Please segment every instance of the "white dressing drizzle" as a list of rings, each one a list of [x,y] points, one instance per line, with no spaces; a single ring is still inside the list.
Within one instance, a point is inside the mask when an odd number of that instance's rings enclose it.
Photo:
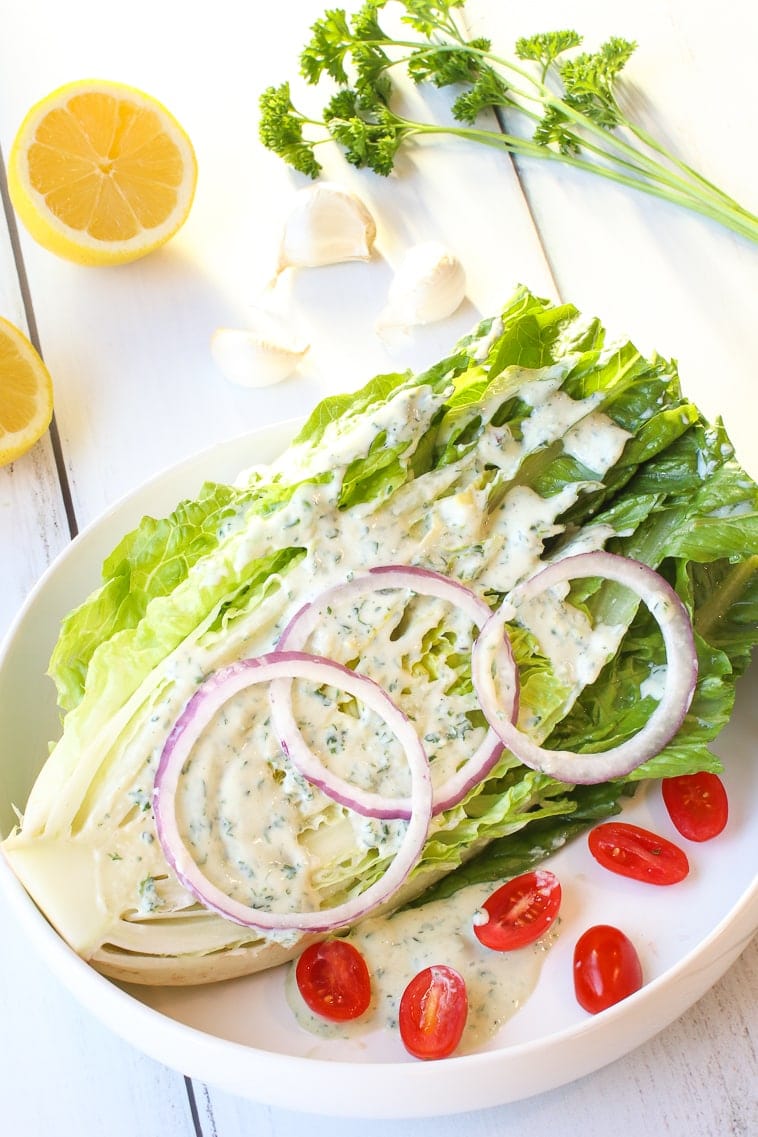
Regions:
[[[367,1012],[354,1022],[333,1023],[311,1012],[297,989],[294,964],[287,969],[286,990],[288,1002],[302,1028],[325,1039],[352,1039],[379,1028],[397,1032],[398,1005],[404,989],[416,973],[433,964],[447,964],[459,972],[466,982],[469,1005],[467,1022],[457,1055],[479,1049],[523,1006],[536,985],[544,961],[559,932],[556,925],[536,943],[510,952],[491,951],[479,943],[472,931],[473,916],[496,886],[484,884],[467,886],[448,899],[435,901],[391,916],[368,917],[346,937],[364,955],[372,980],[372,1000]],[[398,1056],[403,1051],[398,1037]]]
[[[546,540],[560,532],[555,522],[588,484],[579,481],[544,499],[524,485],[509,489],[495,508],[487,508],[494,467],[500,467],[504,481],[531,449],[556,443],[568,430],[570,454],[599,479],[620,454],[628,435],[596,409],[597,399],[571,400],[559,389],[561,375],[529,381],[519,373],[518,396],[533,409],[520,440],[499,427],[485,426],[475,453],[408,482],[385,501],[339,509],[339,479],[300,486],[282,508],[265,516],[225,522],[229,538],[224,556],[239,567],[276,545],[305,548],[306,555],[282,576],[279,587],[219,635],[188,640],[160,665],[160,683],[134,695],[130,708],[147,701],[121,751],[117,777],[104,768],[113,807],[107,816],[82,820],[82,838],[91,826],[112,828],[112,852],[99,860],[99,887],[103,895],[123,894],[125,911],[136,879],[140,885],[131,902],[135,919],[182,906],[181,892],[166,874],[147,811],[136,803],[149,800],[156,763],[172,725],[203,676],[237,658],[269,652],[287,621],[304,602],[351,574],[383,563],[420,564],[460,579],[480,595],[490,590],[503,593],[538,569]],[[339,860],[359,869],[369,846],[388,858],[397,844],[399,823],[376,823],[341,809],[287,770],[263,711],[255,711],[248,694],[226,707],[198,745],[177,801],[196,857],[231,894],[245,895],[251,864],[263,890],[286,895],[289,907],[310,907],[320,887],[329,892],[335,882],[323,862]],[[419,624],[397,633],[398,601],[389,600],[383,608],[345,613],[346,622],[325,623],[313,648],[344,663],[360,650],[362,668],[394,693],[401,692],[436,760],[439,739],[440,778],[463,761],[485,727],[470,726],[473,695],[443,692],[450,673],[418,674],[419,631],[444,619],[464,652],[474,631],[459,614],[428,599],[418,606]],[[401,393],[358,420],[331,422],[316,452],[305,442],[290,450],[267,471],[291,482],[315,474],[330,454],[334,467],[345,467],[382,435],[388,448],[405,440],[415,446],[438,403],[428,388],[418,387]],[[600,670],[619,630],[591,634],[581,613],[566,610],[560,598],[546,592],[523,607],[523,621],[540,637],[551,628],[549,655],[578,689]],[[342,725],[350,718],[351,737],[330,756],[346,763],[357,738],[361,754],[361,771],[347,764],[343,770],[385,790],[404,773],[381,726],[346,709],[338,717]],[[312,692],[303,696],[311,731],[329,757],[328,725],[335,709]],[[198,562],[190,572],[201,589],[215,570]],[[252,469],[240,481],[254,481],[260,472]]]

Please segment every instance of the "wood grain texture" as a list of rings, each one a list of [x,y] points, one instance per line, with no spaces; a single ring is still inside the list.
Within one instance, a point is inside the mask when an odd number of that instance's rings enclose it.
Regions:
[[[182,1076],[146,1058],[87,1013],[36,958],[29,956],[29,947],[21,930],[5,921],[0,943],[0,1001],[4,1031],[0,1047],[0,1094],[2,1101],[0,1132],[5,1137],[47,1137],[52,1134],[86,1137],[135,1137],[155,1134],[164,1137],[194,1137],[190,1106]]]
[[[421,366],[437,358],[479,315],[493,311],[520,281],[546,296],[559,295],[600,316],[618,333],[679,360],[686,387],[709,412],[722,409],[746,464],[758,473],[758,450],[737,396],[754,377],[758,345],[756,250],[700,218],[546,163],[512,163],[497,153],[445,143],[413,152],[388,182],[349,168],[334,154],[326,159],[327,175],[359,191],[379,220],[378,253],[371,265],[341,265],[317,274],[292,274],[266,295],[279,229],[295,190],[304,183],[255,142],[254,107],[261,87],[292,75],[308,26],[325,4],[303,0],[255,7],[257,35],[248,34],[249,5],[226,0],[211,12],[187,5],[182,15],[181,50],[166,52],[176,35],[177,6],[136,1],[114,37],[93,0],[72,0],[64,6],[29,0],[4,11],[0,56],[0,147],[6,153],[23,112],[42,94],[73,77],[96,74],[132,82],[162,97],[187,127],[201,159],[198,195],[188,225],[166,250],[132,266],[93,272],[55,259],[20,233],[20,247],[41,348],[55,380],[57,424],[77,522],[82,527],[144,479],[207,444],[308,410],[324,393],[354,388],[378,371]],[[584,1136],[650,1131],[677,1137],[747,1137],[758,1130],[756,1035],[758,944],[753,944],[715,987],[682,1018],[626,1058],[570,1086],[502,1109],[401,1125],[407,1137]],[[756,164],[752,52],[757,30],[754,6],[726,3],[717,12],[679,0],[639,0],[623,9],[594,0],[543,0],[538,7],[468,0],[470,25],[510,45],[516,36],[572,22],[587,33],[588,47],[612,32],[637,39],[629,96],[647,125],[672,141],[685,157],[755,208]],[[194,1137],[195,1124],[182,1077],[135,1052],[87,1015],[29,953],[22,933],[14,925],[0,937],[0,1059],[0,1137],[145,1137]],[[50,440],[0,475],[0,634],[5,631],[42,572],[68,542],[68,528]],[[396,261],[408,242],[439,238],[462,256],[469,278],[469,300],[454,319],[390,346],[375,337],[374,322]],[[295,380],[263,392],[231,387],[215,370],[209,354],[209,336],[218,325],[245,325],[251,306],[264,301],[287,312],[313,343],[306,366]],[[398,1124],[314,1118],[264,1107],[194,1084],[200,1137],[306,1137],[388,1137]],[[0,224],[0,313],[24,327],[25,312],[11,240]],[[445,115],[447,96],[431,93],[429,113]]]
[[[50,438],[46,435],[25,455],[12,464],[0,468],[0,626],[0,638],[4,635],[36,581],[68,542],[69,530]],[[0,223],[0,314],[30,336],[10,231]],[[0,164],[0,177],[4,173]]]

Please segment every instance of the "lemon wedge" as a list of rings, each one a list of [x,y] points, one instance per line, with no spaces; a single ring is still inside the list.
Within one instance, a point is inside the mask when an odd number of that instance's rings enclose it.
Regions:
[[[153,97],[131,86],[106,80],[84,80],[67,84],[49,94],[28,111],[15,137],[9,157],[8,178],[11,201],[21,221],[38,244],[63,257],[88,266],[121,264],[140,258],[166,243],[181,227],[190,212],[197,179],[197,162],[189,136],[169,111]]]
[[[0,466],[8,464],[23,455],[43,435],[50,423],[53,411],[53,390],[50,375],[42,359],[26,336],[15,325],[0,317]]]

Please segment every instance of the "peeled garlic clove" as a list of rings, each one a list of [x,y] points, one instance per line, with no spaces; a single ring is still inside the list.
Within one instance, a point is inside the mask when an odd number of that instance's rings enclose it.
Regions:
[[[404,328],[436,322],[453,314],[464,299],[466,284],[465,273],[461,262],[439,242],[431,241],[412,246],[405,254],[396,272],[389,290],[388,302],[378,321],[378,329],[397,327]]]
[[[270,314],[258,313],[250,329],[218,328],[213,334],[211,340],[211,353],[216,363],[227,379],[239,385],[254,388],[264,387],[278,383],[292,374],[309,349],[309,345],[297,340]]]
[[[285,224],[279,254],[278,273],[289,267],[316,267],[345,261],[370,259],[376,235],[376,227],[373,217],[361,199],[354,194],[333,183],[322,182],[297,192],[294,206]]]

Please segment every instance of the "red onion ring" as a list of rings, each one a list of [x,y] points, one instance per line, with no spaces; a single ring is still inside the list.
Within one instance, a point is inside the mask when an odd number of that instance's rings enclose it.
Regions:
[[[306,932],[325,932],[355,922],[394,893],[417,862],[427,836],[432,804],[432,790],[428,761],[423,746],[407,718],[377,683],[332,661],[303,653],[284,651],[240,661],[213,673],[190,698],[166,741],[154,780],[153,804],[157,833],[165,858],[184,887],[206,907],[239,924],[265,931],[296,930]],[[319,683],[329,683],[352,694],[385,719],[404,748],[411,772],[411,812],[401,844],[384,876],[358,896],[326,910],[279,913],[253,908],[229,897],[205,876],[181,837],[176,814],[176,793],[181,772],[194,744],[220,707],[234,694],[251,685],[279,680],[285,677],[310,679]]]
[[[697,659],[692,626],[688,612],[678,595],[658,573],[638,561],[603,551],[593,551],[554,562],[514,589],[481,631],[472,653],[472,676],[483,712],[505,746],[524,764],[564,782],[576,784],[593,784],[624,776],[660,751],[677,732],[685,717],[693,696],[697,679]],[[666,680],[663,695],[647,722],[634,737],[604,752],[588,754],[542,748],[520,730],[510,716],[506,689],[506,706],[499,708],[490,659],[493,647],[502,636],[504,623],[513,618],[518,603],[529,599],[559,583],[594,576],[613,580],[633,590],[647,606],[660,627],[666,651]]]
[[[287,624],[278,641],[277,650],[302,649],[311,633],[320,621],[323,607],[333,601],[371,591],[404,589],[445,600],[463,610],[480,630],[491,617],[491,609],[470,590],[457,581],[419,566],[386,565],[373,568],[363,575],[329,588],[299,610]],[[285,751],[301,774],[337,801],[362,814],[378,818],[408,819],[411,812],[411,798],[392,797],[360,789],[325,768],[306,743],[295,721],[291,698],[292,680],[288,677],[272,683],[270,693],[273,718]],[[432,815],[436,815],[456,804],[489,773],[502,753],[502,745],[495,731],[489,728],[483,740],[463,765],[434,792]],[[509,694],[512,717],[516,717],[518,701],[518,676],[508,640],[504,637],[498,647],[499,668],[510,676]]]

